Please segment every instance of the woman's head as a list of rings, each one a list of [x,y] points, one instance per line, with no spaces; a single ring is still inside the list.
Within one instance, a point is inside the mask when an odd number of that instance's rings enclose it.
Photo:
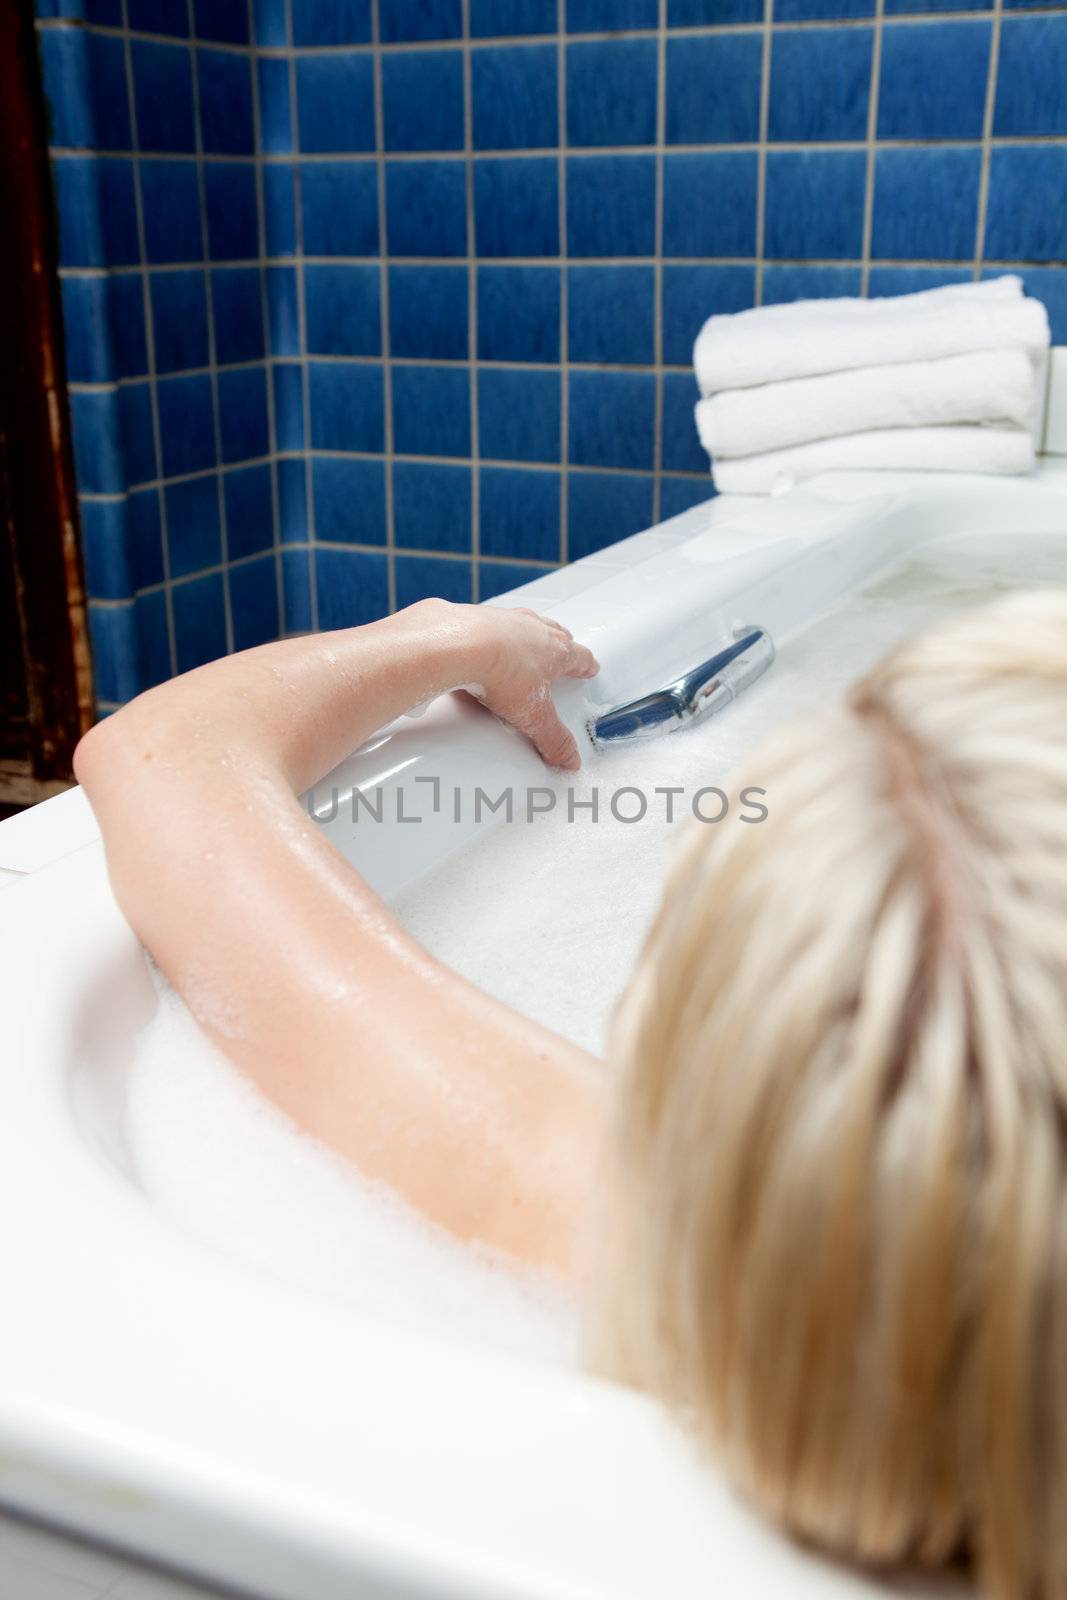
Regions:
[[[616,1024],[615,1051],[624,1068],[613,1235],[596,1335],[599,1356],[612,1373],[653,1389],[688,1413],[749,1495],[799,1535],[863,1560],[940,1562],[962,1548],[973,1554],[991,1592],[1002,1597],[1067,1595],[1067,815],[1067,594],[1019,594],[943,626],[900,650],[856,685],[845,707],[784,728],[748,761],[745,779],[766,789],[767,821],[691,830]]]

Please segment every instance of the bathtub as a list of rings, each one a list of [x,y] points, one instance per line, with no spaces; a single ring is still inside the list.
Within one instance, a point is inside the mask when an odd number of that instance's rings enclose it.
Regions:
[[[5,1295],[0,1330],[0,1504],[90,1538],[268,1600],[655,1600],[758,1595],[761,1600],[831,1600],[885,1592],[876,1581],[800,1551],[741,1506],[652,1402],[591,1379],[377,1322],[231,1262],[165,1224],[132,1183],[119,1110],[135,1035],[157,1002],[137,944],[111,898],[93,820],[77,790],[0,827],[0,868],[17,875],[0,894],[0,980],[6,1036],[0,1085],[0,1210],[5,1220]],[[502,598],[552,613],[595,648],[603,666],[596,684],[561,688],[558,708],[588,747],[591,717],[687,672],[740,624],[759,626],[779,641],[866,579],[944,531],[1016,533],[1023,574],[1028,536],[1067,535],[1067,464],[1049,460],[1027,481],[838,474],[767,502],[716,500]],[[418,775],[449,785],[536,785],[544,773],[527,746],[477,708],[452,700],[382,732],[319,786],[308,802],[338,845],[387,897],[400,894],[495,818],[455,822],[423,784],[419,826],[352,824],[352,795],[412,796]],[[946,1593],[946,1585],[916,1584],[910,1593]]]

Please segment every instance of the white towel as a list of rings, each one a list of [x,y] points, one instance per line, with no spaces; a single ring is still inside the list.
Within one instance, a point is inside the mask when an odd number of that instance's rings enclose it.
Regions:
[[[1038,403],[1037,371],[1029,355],[1021,349],[1006,349],[831,374],[718,393],[696,404],[697,427],[705,450],[717,458],[756,454],[866,430],[964,423],[1009,423],[1032,428]]]
[[[697,378],[702,395],[779,381],[865,367],[929,360],[986,349],[1021,347],[1037,359],[1049,344],[1048,317],[1041,302],[1023,296],[1020,278],[1012,276],[893,297],[799,301],[709,318],[699,334],[693,351]]]
[[[1026,430],[977,426],[948,426],[865,431],[741,458],[717,459],[712,466],[715,485],[720,493],[766,494],[787,489],[797,482],[828,470],[917,470],[1020,475],[1036,465],[1032,435]]]

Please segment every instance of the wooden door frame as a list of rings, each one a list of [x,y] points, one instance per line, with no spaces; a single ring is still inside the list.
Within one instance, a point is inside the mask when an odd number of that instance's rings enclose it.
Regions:
[[[0,461],[6,513],[0,535],[10,541],[23,649],[29,710],[25,759],[0,763],[0,803],[28,804],[70,786],[73,753],[78,738],[92,723],[94,712],[85,591],[79,547],[77,502],[58,285],[58,243],[48,155],[46,114],[37,49],[32,0],[4,0],[0,5],[0,213],[12,222],[0,263]]]

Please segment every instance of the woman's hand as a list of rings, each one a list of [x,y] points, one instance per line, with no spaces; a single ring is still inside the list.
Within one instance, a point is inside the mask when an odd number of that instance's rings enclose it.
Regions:
[[[558,716],[551,695],[551,687],[560,678],[592,678],[600,669],[595,657],[565,627],[526,608],[478,607],[452,607],[463,614],[461,626],[469,630],[473,681],[465,687],[501,719],[529,738],[547,763],[574,771],[582,761],[574,738]]]

